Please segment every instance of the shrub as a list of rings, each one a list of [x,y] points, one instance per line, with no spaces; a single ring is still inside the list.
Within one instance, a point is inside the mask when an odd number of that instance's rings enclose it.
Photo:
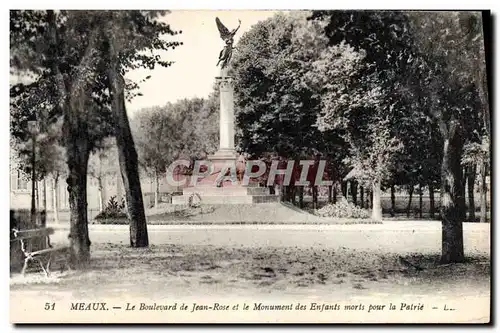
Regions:
[[[111,196],[104,210],[98,214],[95,218],[96,220],[109,219],[127,219],[127,215],[125,211],[125,202],[123,198],[121,202],[122,203],[118,203],[115,196]]]
[[[360,208],[349,202],[345,198],[341,198],[337,203],[333,204],[329,204],[323,207],[316,212],[316,214],[323,217],[346,218],[369,218],[370,214],[368,210]]]

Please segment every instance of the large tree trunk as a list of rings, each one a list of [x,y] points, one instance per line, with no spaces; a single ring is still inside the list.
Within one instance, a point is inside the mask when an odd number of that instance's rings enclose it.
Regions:
[[[332,203],[333,201],[332,193],[333,189],[333,187],[334,186],[330,185],[328,187],[328,203]]]
[[[442,167],[441,170],[441,207],[442,229],[442,252],[441,263],[463,262],[465,258],[464,254],[462,212],[461,202],[464,196],[463,190],[461,160],[463,145],[462,136],[455,127],[448,130],[443,130],[444,142]],[[450,126],[460,126],[454,124]],[[443,129],[443,124],[440,125]]]
[[[487,221],[487,193],[486,172],[486,163],[482,162],[480,166],[480,174],[479,172],[480,180],[480,222],[484,222],[483,223]]]
[[[59,182],[58,180],[59,176],[57,175],[55,175],[53,179],[53,196],[52,194],[53,201],[53,205],[54,219],[55,223],[59,223],[60,222],[59,217],[59,199],[58,190]]]
[[[411,211],[412,198],[414,190],[414,186],[412,184],[409,189],[409,198],[407,208],[407,216],[409,219]]]
[[[119,72],[117,56],[114,49],[113,42],[110,38],[110,68],[108,72],[112,97],[112,112],[114,120],[115,132],[119,156],[120,169],[126,194],[126,201],[130,223],[130,243],[131,247],[145,247],[149,246],[147,227],[140,180],[138,169],[138,158],[133,139],[125,107],[124,84],[124,80]]]
[[[390,211],[391,217],[393,217],[395,216],[395,185],[392,184],[390,188],[391,190],[391,213]]]
[[[474,222],[475,220],[475,208],[474,195],[476,168],[475,166],[468,166],[467,180],[468,202],[468,221]]]
[[[382,217],[381,196],[381,186],[380,181],[374,181],[373,184],[373,189],[372,220],[379,222],[382,221]]]
[[[429,194],[429,203],[430,217],[432,220],[435,216],[435,204],[434,191],[434,187],[432,184],[428,184]]]
[[[69,197],[70,219],[70,232],[69,236],[70,242],[70,261],[72,266],[77,269],[83,269],[88,267],[90,262],[90,241],[88,231],[87,206],[87,169],[89,156],[90,154],[86,140],[81,140],[87,136],[76,128],[68,131],[67,144],[67,161],[69,174],[67,180]]]

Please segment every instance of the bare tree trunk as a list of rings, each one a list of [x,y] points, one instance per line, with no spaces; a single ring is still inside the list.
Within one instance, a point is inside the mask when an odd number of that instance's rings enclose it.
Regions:
[[[468,202],[468,220],[472,222],[476,221],[475,220],[475,205],[474,196],[475,182],[476,170],[476,166],[469,166],[468,169],[467,180]]]
[[[304,186],[302,185],[298,187],[299,203],[299,207],[302,208],[304,207]]]
[[[332,203],[333,200],[332,195],[333,187],[334,186],[330,185],[328,187],[328,203]]]
[[[36,207],[37,215],[40,210],[40,206],[39,189],[39,181],[35,181],[35,187],[36,203]]]
[[[390,211],[391,217],[393,217],[395,216],[395,186],[393,183],[390,188],[391,190],[391,213]]]
[[[430,209],[429,207],[430,213],[430,217],[432,220],[435,216],[435,204],[434,191],[434,187],[432,184],[428,184],[429,193]]]
[[[337,201],[337,184],[335,183],[332,188],[332,202],[335,204]]]
[[[343,196],[347,199],[347,182],[345,181],[341,181],[341,191]]]
[[[298,204],[296,202],[296,189],[295,185],[291,184],[289,187],[289,193],[292,204],[294,205]]]
[[[365,207],[364,198],[364,188],[362,185],[360,188],[360,207],[363,208]]]
[[[484,222],[483,223],[487,221],[487,193],[486,172],[486,163],[482,162],[480,166],[480,174],[479,172],[480,180],[480,222]]]
[[[43,202],[42,200],[43,209],[46,213],[47,211],[47,190],[46,177],[44,177],[43,182]]]
[[[418,215],[420,219],[422,219],[423,201],[423,188],[422,184],[419,184],[419,211]]]
[[[411,211],[412,198],[414,190],[414,186],[412,184],[409,189],[409,198],[407,208],[407,216],[409,219]]]
[[[159,179],[158,172],[155,172],[155,186],[154,203],[154,207],[158,207],[159,203],[160,187],[159,183]]]
[[[358,189],[357,182],[355,181],[351,181],[350,184],[350,190],[353,204],[356,205],[357,205],[357,187]]]
[[[379,222],[382,221],[382,217],[381,196],[381,185],[379,180],[373,182],[373,201],[372,216],[372,220]]]
[[[465,258],[464,254],[462,213],[461,208],[461,201],[464,196],[462,182],[462,176],[461,159],[463,147],[463,139],[455,127],[450,130],[445,130],[443,134],[444,140],[443,158],[441,172],[441,207],[442,229],[442,250],[441,263],[445,263],[463,262]]]
[[[315,184],[312,188],[312,193],[313,205],[313,209],[318,209],[318,188]]]
[[[53,179],[53,205],[54,219],[55,223],[59,223],[60,222],[59,217],[59,202],[58,187],[59,183],[58,181],[59,175],[55,175]]]
[[[34,131],[32,134],[32,144],[31,165],[32,170],[31,171],[31,200],[30,215],[31,227],[35,228],[36,224],[36,197],[36,148],[36,136]]]
[[[274,185],[272,186],[267,187],[269,188],[269,191],[271,195],[275,195],[276,194]]]
[[[465,192],[466,192],[467,169],[467,168],[468,167],[462,167],[462,172],[461,183],[463,196],[459,198],[459,204],[461,216],[460,220],[464,222],[467,218],[467,209]]]
[[[103,185],[102,176],[100,176],[97,178],[98,184],[98,194],[99,208],[99,212],[101,212],[104,210],[105,206],[105,201],[103,193]]]

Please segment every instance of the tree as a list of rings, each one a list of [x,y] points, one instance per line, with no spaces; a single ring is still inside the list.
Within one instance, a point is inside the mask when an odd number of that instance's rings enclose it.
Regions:
[[[462,164],[466,165],[467,167],[475,169],[476,167],[480,170],[479,174],[480,192],[481,196],[480,201],[480,222],[486,222],[487,216],[487,197],[486,172],[490,167],[490,159],[489,138],[482,138],[481,143],[470,143],[464,146],[464,153],[462,157]],[[474,180],[468,179],[469,185],[469,192],[474,191]]]
[[[342,161],[345,156],[345,142],[337,131],[321,132],[315,124],[319,108],[319,99],[312,88],[309,76],[314,62],[327,47],[327,40],[322,32],[323,28],[320,22],[306,21],[310,13],[302,12],[289,15],[279,14],[257,24],[242,36],[238,43],[238,51],[234,56],[231,64],[230,73],[235,79],[235,103],[238,149],[253,158],[266,159],[266,155],[275,155],[280,159],[312,159],[319,153],[328,160],[327,171],[333,178],[340,179],[345,172]],[[288,190],[283,189],[282,193],[294,203],[296,193],[293,180]],[[299,189],[299,197],[303,190]]]
[[[103,141],[98,150],[97,148],[90,156],[89,160],[88,175],[97,180],[99,208],[100,212],[106,207],[105,196],[105,181],[107,176],[115,175],[117,171],[114,164],[117,158],[116,142],[110,138],[108,138]]]
[[[52,11],[11,11],[11,67],[15,68],[20,75],[24,74],[33,80],[30,84],[21,83],[11,87],[11,98],[21,97],[37,90],[46,92],[38,95],[46,98],[45,100],[51,120],[63,116],[63,139],[67,154],[68,175],[67,179],[70,205],[70,231],[71,261],[74,267],[87,267],[90,256],[89,249],[90,243],[87,226],[86,195],[86,171],[89,148],[89,141],[80,139],[92,137],[88,131],[88,122],[84,120],[88,114],[86,105],[90,99],[86,93],[89,81],[83,78],[92,65],[92,53],[94,49],[94,38],[91,43],[86,39],[87,35],[83,32],[77,33],[71,29],[60,29],[65,23],[60,18],[65,14]],[[78,49],[69,43],[64,43],[65,36],[72,43],[77,43]],[[63,57],[65,52],[72,54],[71,59]],[[39,110],[31,109],[31,113],[36,117]]]
[[[159,178],[173,161],[181,158],[192,160],[203,158],[216,151],[218,140],[218,109],[216,104],[217,96],[213,94],[207,99],[194,98],[180,100],[174,103],[169,103],[164,106],[141,110],[132,121],[132,127],[138,150],[140,163],[149,175],[155,179],[156,186],[155,193],[155,205],[158,205],[159,191]]]
[[[155,17],[162,13],[145,11],[100,12],[94,11],[12,11],[11,16],[11,67],[33,79],[30,84],[21,83],[11,87],[11,97],[45,87],[49,93],[44,94],[51,109],[51,118],[63,117],[63,138],[67,156],[68,174],[67,178],[70,206],[70,234],[71,260],[74,266],[83,268],[89,265],[90,253],[90,242],[87,223],[86,182],[89,154],[103,138],[118,133],[122,155],[119,159],[128,165],[126,174],[133,180],[128,183],[129,209],[134,211],[131,221],[131,246],[147,246],[147,236],[143,211],[140,192],[134,170],[134,152],[131,148],[129,159],[124,158],[124,146],[133,147],[124,109],[124,84],[121,70],[140,67],[154,68],[156,64],[163,66],[170,65],[152,52],[145,55],[143,51],[165,50],[180,44],[176,42],[169,42],[159,37],[164,34],[173,34],[168,24],[156,21]],[[106,26],[128,26],[113,36]],[[130,97],[138,87],[137,83],[126,83]],[[113,43],[119,38],[122,53],[113,52]]]
[[[217,93],[213,92],[208,99],[195,98],[189,99],[183,99],[172,104],[172,109],[169,111],[174,118],[176,124],[178,124],[176,132],[178,152],[177,158],[196,159],[205,158],[216,151],[218,147],[219,123],[219,105],[217,104],[219,97]]]
[[[418,70],[429,104],[430,113],[438,125],[443,143],[441,175],[442,258],[442,263],[461,262],[465,260],[463,244],[463,221],[465,214],[465,202],[463,172],[461,162],[465,143],[470,140],[474,141],[481,138],[481,130],[478,131],[478,119],[483,119],[483,124],[487,122],[486,118],[488,106],[484,96],[486,81],[485,76],[476,74],[485,72],[483,39],[478,12],[434,12],[425,14],[414,13],[411,17],[413,24],[412,28],[420,58]],[[483,126],[483,131],[488,132],[489,126]],[[480,108],[474,107],[478,98]]]
[[[177,149],[179,145],[178,134],[179,129],[174,119],[168,111],[169,105],[161,108],[157,107],[140,111],[132,121],[133,132],[138,151],[140,163],[149,175],[153,177],[155,181],[155,206],[158,206],[159,200],[159,185],[161,175],[165,172],[168,165],[174,161]]]
[[[329,46],[322,59],[317,60],[316,70],[310,74],[318,81],[315,85],[321,100],[321,109],[318,119],[319,127],[325,131],[335,129],[341,132],[350,146],[350,153],[346,159],[352,170],[349,176],[361,180],[364,185],[372,188],[373,198],[372,219],[381,220],[381,211],[380,194],[382,184],[389,179],[390,172],[393,168],[396,154],[404,148],[399,137],[399,127],[402,120],[411,117],[407,112],[411,109],[406,101],[400,97],[405,93],[407,77],[405,71],[412,57],[407,47],[410,37],[407,31],[408,22],[403,14],[391,12],[350,11],[330,12],[313,12],[311,19],[325,22],[324,32],[328,39]]]
[[[118,147],[120,166],[123,182],[126,189],[127,206],[130,220],[130,243],[132,247],[144,247],[149,245],[138,167],[138,157],[125,108],[125,92],[126,86],[123,74],[128,70],[136,67],[138,62],[153,69],[156,64],[167,67],[173,63],[160,60],[159,56],[147,56],[141,51],[167,50],[182,44],[178,42],[169,42],[162,39],[161,35],[168,34],[173,35],[177,33],[172,31],[169,25],[155,20],[158,15],[163,13],[151,11],[110,11],[104,13],[103,17],[108,24],[103,24],[100,29],[104,38],[103,49],[103,57],[106,61],[105,71],[108,81],[108,85],[111,96],[111,112],[113,117],[115,129],[115,135]]]
[[[371,187],[373,195],[372,220],[377,221],[382,221],[381,191],[382,183],[390,177],[390,170],[395,159],[395,153],[402,149],[402,145],[399,139],[390,136],[390,132],[387,125],[387,121],[380,121],[371,125],[367,139],[364,143],[351,143],[351,153],[346,162],[353,168],[350,175],[358,180],[367,187]]]

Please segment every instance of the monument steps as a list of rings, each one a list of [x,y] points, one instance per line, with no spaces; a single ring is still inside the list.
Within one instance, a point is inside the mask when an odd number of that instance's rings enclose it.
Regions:
[[[201,200],[197,197],[193,197],[194,202],[202,204],[245,204],[260,203],[279,202],[279,197],[275,195],[241,195],[229,194],[225,193],[211,194],[200,194]],[[172,204],[188,204],[190,198],[192,194],[185,194],[181,196],[176,196],[172,197]]]

